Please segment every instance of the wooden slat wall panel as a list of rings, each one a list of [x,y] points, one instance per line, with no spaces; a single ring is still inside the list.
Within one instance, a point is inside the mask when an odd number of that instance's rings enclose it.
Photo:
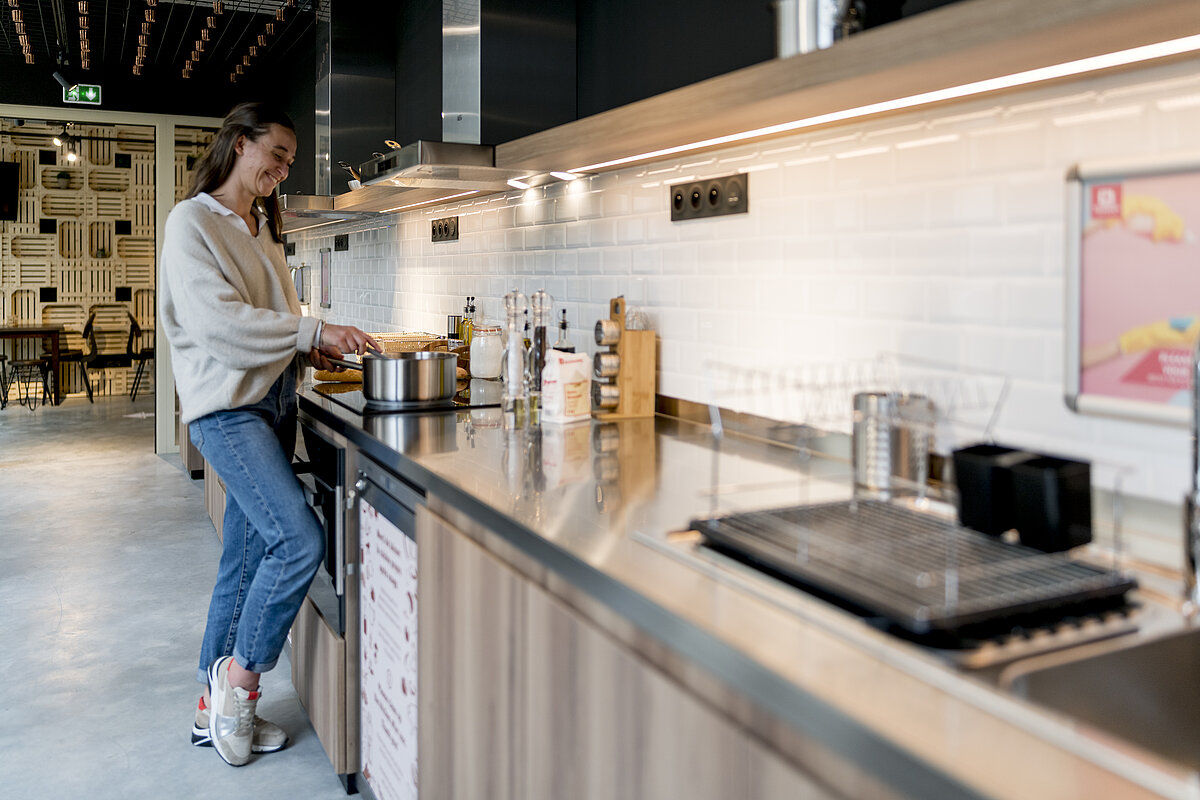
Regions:
[[[101,303],[121,309],[117,339],[110,349],[124,351],[128,327],[126,311],[134,313],[147,331],[153,330],[156,261],[155,162],[154,129],[132,125],[73,124],[70,132],[81,137],[80,159],[73,163],[66,161],[67,147],[55,147],[50,139],[62,130],[61,122],[27,122],[19,127],[9,120],[0,121],[0,160],[19,163],[18,221],[0,223],[0,306],[5,321],[14,316],[25,323],[60,313],[51,306],[70,306],[86,309]],[[214,131],[190,127],[178,129],[174,170],[186,191],[188,159],[200,156]],[[115,369],[96,374],[97,393],[124,392],[132,381],[133,369]],[[77,379],[64,371],[64,385],[72,392],[83,391]],[[40,302],[43,288],[56,289],[56,304]],[[116,303],[116,289],[130,288],[134,300]],[[54,233],[40,233],[43,218],[57,221]],[[54,153],[53,164],[42,163],[42,153]],[[17,345],[10,342],[1,345],[10,356]],[[117,233],[118,225],[129,222],[128,233]],[[65,187],[60,188],[59,173],[65,173]]]

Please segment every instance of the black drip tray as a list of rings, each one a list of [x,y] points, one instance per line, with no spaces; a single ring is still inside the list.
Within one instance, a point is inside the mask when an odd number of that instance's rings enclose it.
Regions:
[[[1037,626],[1069,616],[1105,613],[1124,607],[1124,594],[1137,586],[1133,578],[1073,559],[1067,552],[1050,554],[981,534],[935,517],[879,500],[841,502],[737,514],[692,522],[693,528],[705,534],[709,545],[857,613],[894,632],[923,640],[933,646],[954,647],[1023,625]]]

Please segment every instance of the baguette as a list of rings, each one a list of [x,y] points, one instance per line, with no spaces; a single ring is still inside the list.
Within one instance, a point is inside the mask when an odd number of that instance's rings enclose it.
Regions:
[[[363,374],[361,370],[346,369],[342,371],[316,370],[314,376],[315,381],[361,384],[363,380]]]

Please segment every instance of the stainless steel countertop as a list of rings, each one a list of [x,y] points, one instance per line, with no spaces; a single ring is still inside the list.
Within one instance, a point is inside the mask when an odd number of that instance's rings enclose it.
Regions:
[[[306,388],[301,394],[301,414],[334,429],[378,462],[435,496],[456,505],[569,583],[575,585],[774,718],[841,751],[885,783],[911,796],[1025,798],[1200,797],[1200,777],[1093,730],[1013,697],[983,678],[956,669],[932,653],[881,633],[843,611],[693,546],[681,532],[692,519],[718,513],[848,498],[851,494],[849,464],[734,436],[715,441],[706,426],[665,418],[506,431],[498,409],[472,409],[434,415],[434,422],[363,417]]]

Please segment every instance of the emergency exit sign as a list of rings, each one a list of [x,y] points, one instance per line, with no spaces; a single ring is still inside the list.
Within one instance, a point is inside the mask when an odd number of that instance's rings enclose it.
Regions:
[[[101,86],[97,85],[79,84],[68,89],[64,87],[63,92],[63,102],[92,105],[101,105]]]

